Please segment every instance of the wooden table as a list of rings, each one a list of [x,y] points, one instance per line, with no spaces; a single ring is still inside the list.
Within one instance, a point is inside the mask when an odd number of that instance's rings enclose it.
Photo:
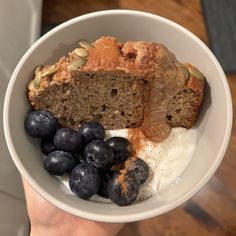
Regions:
[[[205,187],[187,203],[168,213],[148,220],[127,224],[119,234],[119,236],[200,236],[236,236],[236,126],[234,123],[229,146],[224,159],[220,167]],[[200,0],[189,0],[187,1],[181,0],[96,0],[92,1],[80,0],[44,0],[43,13],[43,24],[58,24],[77,16],[87,13],[100,10],[118,8],[140,10],[160,15],[172,20],[182,25],[191,31],[207,44],[208,40],[200,3]],[[236,74],[232,74],[227,76],[232,94],[234,108],[236,104]]]

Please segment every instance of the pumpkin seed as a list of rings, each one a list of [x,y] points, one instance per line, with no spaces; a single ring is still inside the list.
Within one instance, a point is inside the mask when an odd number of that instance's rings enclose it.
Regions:
[[[34,80],[31,80],[28,85],[28,90],[32,91],[33,90],[35,89],[34,82]]]
[[[196,78],[201,79],[203,80],[204,78],[203,74],[198,70],[197,69],[193,67],[189,67],[188,69],[191,75]]]
[[[88,51],[84,48],[76,48],[74,51],[76,55],[81,56],[79,57],[84,57],[88,56]]]
[[[83,48],[87,50],[88,50],[94,47],[91,43],[85,41],[81,41],[80,43],[79,41],[79,45]]]
[[[35,72],[35,76],[42,68],[42,66],[40,65],[36,67]]]
[[[186,81],[189,79],[190,73],[186,67],[183,67],[181,68],[184,75]]]
[[[34,85],[37,89],[39,87],[42,79],[42,73],[40,70],[36,75],[34,79]]]
[[[80,57],[74,60],[67,66],[68,70],[76,70],[82,68],[83,66],[86,62],[86,58],[84,57]]]
[[[45,70],[42,74],[42,77],[44,77],[52,75],[56,73],[57,71],[56,67],[57,66],[53,65],[51,66]]]

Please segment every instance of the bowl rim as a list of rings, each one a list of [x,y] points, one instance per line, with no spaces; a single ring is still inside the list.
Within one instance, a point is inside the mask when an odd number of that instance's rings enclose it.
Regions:
[[[128,10],[106,10],[104,11],[100,11],[94,12],[77,17],[63,23],[53,29],[40,38],[31,46],[18,63],[12,75],[6,91],[3,112],[3,122],[5,138],[9,151],[14,163],[22,175],[35,190],[44,198],[57,207],[74,215],[92,220],[106,222],[129,222],[142,220],[163,214],[177,207],[195,195],[208,181],[212,176],[220,164],[223,158],[227,148],[231,134],[233,114],[231,94],[224,72],[216,58],[207,46],[196,36],[182,26],[170,20],[160,16],[142,11]],[[53,34],[70,25],[89,18],[96,18],[97,16],[112,15],[132,15],[149,18],[156,20],[176,28],[187,35],[195,41],[207,52],[211,59],[215,64],[220,74],[226,94],[227,104],[228,108],[227,113],[227,128],[218,154],[207,173],[202,178],[192,189],[174,201],[163,206],[147,211],[129,214],[127,207],[124,215],[120,215],[110,214],[108,215],[96,213],[92,213],[75,208],[66,204],[47,192],[31,177],[22,164],[14,146],[13,146],[9,122],[9,106],[14,84],[20,70],[28,57],[39,45]]]

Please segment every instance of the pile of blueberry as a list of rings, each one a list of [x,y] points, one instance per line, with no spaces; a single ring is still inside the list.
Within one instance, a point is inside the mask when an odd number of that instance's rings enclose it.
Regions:
[[[114,203],[120,206],[128,205],[136,199],[138,195],[140,187],[147,179],[149,175],[149,167],[142,159],[132,156],[132,150],[130,142],[126,139],[121,137],[113,137],[104,141],[105,135],[105,131],[102,125],[94,120],[83,124],[78,131],[70,128],[60,128],[57,120],[53,114],[47,111],[41,110],[28,112],[24,123],[27,134],[35,138],[41,139],[41,150],[44,155],[43,162],[44,168],[51,174],[59,176],[65,175],[69,175],[69,185],[72,192],[79,197],[83,199],[87,199],[96,194],[109,199]]]

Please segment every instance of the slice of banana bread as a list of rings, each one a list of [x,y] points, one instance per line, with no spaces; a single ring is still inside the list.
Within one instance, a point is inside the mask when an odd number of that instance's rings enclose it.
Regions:
[[[34,109],[41,109],[53,112],[63,126],[78,128],[84,122],[90,120],[97,120],[107,129],[116,129],[143,126],[147,132],[162,133],[162,136],[167,136],[169,132],[170,126],[181,126],[189,128],[194,124],[203,96],[204,80],[202,74],[195,68],[189,65],[183,66],[166,47],[160,44],[141,41],[136,42],[130,41],[122,44],[112,37],[102,37],[92,44],[84,42],[80,42],[80,47],[69,53],[68,57],[63,57],[55,64],[38,67],[35,72],[35,78],[28,84],[28,98],[30,103]]]
[[[111,129],[140,126],[143,120],[143,80],[136,76],[132,76],[122,72],[116,71],[108,73],[104,72],[88,73],[81,73],[78,78],[66,83],[60,84],[55,83],[42,90],[38,95],[31,97],[31,101],[35,109],[47,110],[53,112],[59,120],[62,125],[68,127],[78,128],[80,124],[86,121],[93,120],[99,121],[106,129]]]

